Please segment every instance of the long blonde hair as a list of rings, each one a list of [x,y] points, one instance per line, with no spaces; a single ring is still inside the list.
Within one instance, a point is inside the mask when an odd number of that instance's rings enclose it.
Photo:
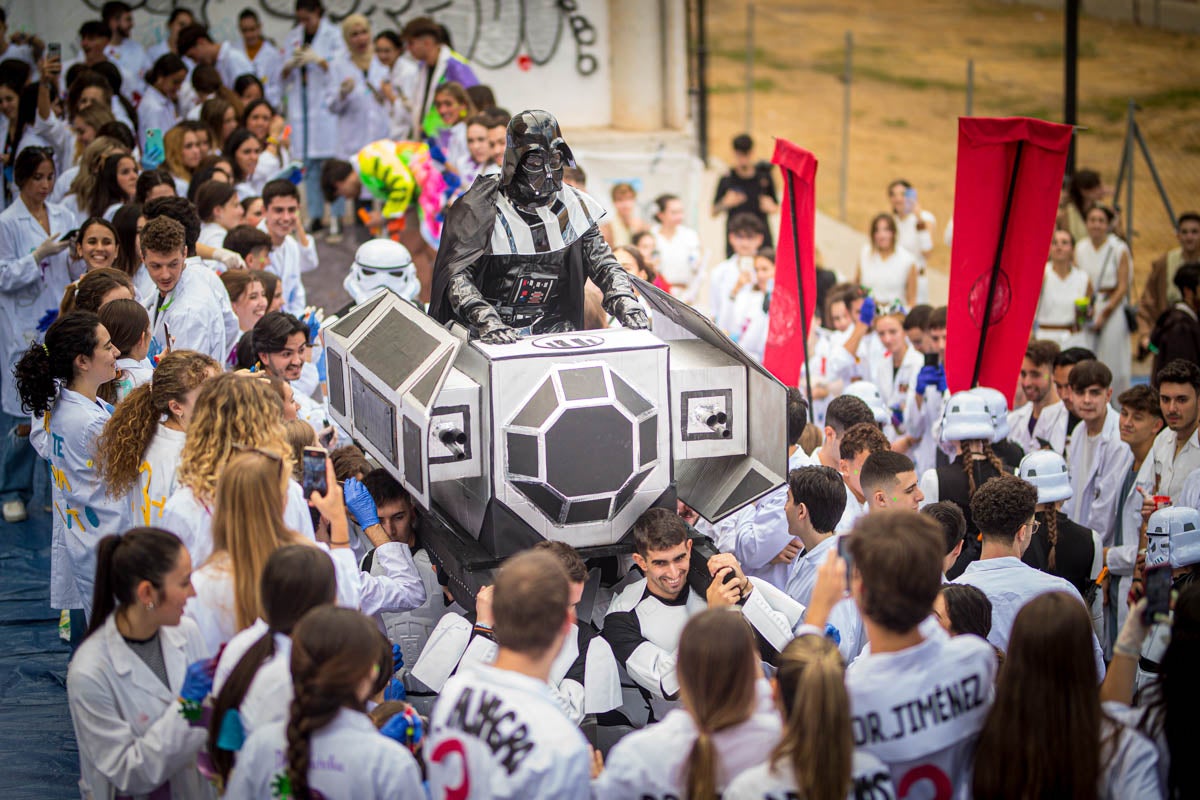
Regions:
[[[715,800],[719,795],[717,781],[719,756],[712,738],[715,733],[748,720],[754,711],[756,696],[755,682],[761,673],[755,637],[743,615],[732,613],[725,609],[712,609],[700,613],[689,620],[680,636],[677,661],[677,672],[682,703],[693,719],[697,735],[686,763],[686,796],[692,800]]]
[[[166,131],[164,138],[164,146],[165,166],[172,176],[188,181],[192,178],[193,172],[183,164],[184,139],[189,134],[196,136],[200,134],[186,126],[179,124]]]
[[[212,525],[213,547],[210,563],[226,557],[233,576],[235,620],[238,630],[244,629],[261,616],[260,577],[269,557],[280,547],[301,542],[300,534],[286,528],[283,520],[284,498],[290,471],[285,471],[286,451],[276,452],[265,447],[235,454],[226,465],[218,485]]]
[[[844,682],[844,664],[835,644],[821,636],[804,634],[789,643],[778,659],[777,690],[784,721],[783,735],[772,752],[770,762],[774,769],[786,760],[792,770],[797,794],[807,800],[839,800],[846,797],[850,787],[854,746],[849,699]]]
[[[290,449],[287,444],[282,423],[282,402],[267,382],[256,377],[227,373],[206,382],[197,397],[181,458],[177,479],[179,485],[190,487],[200,503],[211,503],[223,468],[233,453],[235,444],[253,448],[263,448],[282,454],[289,472],[291,468]]]

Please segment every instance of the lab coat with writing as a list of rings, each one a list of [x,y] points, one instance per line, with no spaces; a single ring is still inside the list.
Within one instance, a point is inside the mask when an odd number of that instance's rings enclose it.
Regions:
[[[309,748],[310,759],[307,777],[311,789],[327,798],[354,798],[358,800],[425,800],[418,763],[403,745],[379,733],[368,715],[346,708],[339,710],[332,721],[311,733]],[[256,800],[277,796],[274,787],[279,779],[286,775],[288,746],[287,725],[286,721],[264,726],[250,736],[240,752],[224,797],[230,800]]]
[[[605,769],[593,783],[593,797],[599,800],[638,797],[664,798],[683,797],[687,794],[685,766],[698,732],[691,715],[683,709],[674,709],[662,721],[631,733],[614,746],[606,760]],[[710,734],[713,747],[720,755],[715,776],[718,789],[722,789],[742,772],[767,760],[781,733],[781,720],[773,706],[759,709],[744,721]]]
[[[189,664],[207,656],[194,623],[184,618],[178,626],[160,628],[158,632],[170,687],[166,686],[127,644],[116,627],[115,615],[110,615],[103,626],[82,643],[70,663],[67,676],[68,700],[80,757],[82,776],[80,787],[84,796],[104,800],[121,795],[138,799],[164,796],[157,790],[169,783],[167,796],[192,799],[213,797],[212,789],[196,769],[196,755],[205,745],[207,733],[203,727],[192,727],[180,713],[178,697]]]
[[[328,98],[331,87],[336,91],[332,73],[332,64],[345,50],[343,38],[337,26],[323,16],[311,43],[312,48],[329,66],[328,70],[314,63],[294,68],[284,80],[288,118],[292,126],[292,153],[298,159],[315,159],[333,157],[337,152],[337,118],[329,109]],[[304,45],[304,31],[302,26],[296,26],[288,34],[282,47],[285,60],[291,58],[292,54]]]
[[[1088,437],[1084,422],[1072,438],[1067,459],[1071,467],[1069,476],[1074,496],[1066,503],[1064,511],[1071,520],[1098,533],[1106,547],[1114,541],[1114,518],[1121,487],[1133,460],[1133,452],[1120,438],[1120,420],[1118,412],[1109,407],[1098,439],[1095,443],[1090,468],[1085,473],[1083,467],[1085,447]]]
[[[123,533],[126,518],[124,499],[107,497],[107,489],[94,465],[94,447],[111,413],[106,403],[92,401],[76,392],[63,388],[50,412],[41,418],[32,420],[32,425],[41,426],[45,435],[37,437],[35,447],[49,463],[52,478],[53,524],[51,556],[51,606],[57,608],[82,608],[90,615],[96,566],[96,547],[103,536]]]
[[[38,324],[48,311],[57,311],[65,288],[75,276],[71,272],[67,249],[38,263],[34,260],[33,251],[52,235],[64,234],[76,226],[73,215],[61,206],[46,202],[50,233],[43,228],[18,195],[0,217],[0,350],[4,359],[0,385],[3,411],[14,416],[24,416],[12,372],[20,357],[33,341],[42,339],[43,335],[37,331]]]
[[[558,800],[585,800],[589,798],[590,759],[587,744],[581,732],[561,711],[545,682],[511,671],[478,664],[466,666],[446,683],[430,718],[428,735],[423,747],[431,797],[465,800],[547,798]]]

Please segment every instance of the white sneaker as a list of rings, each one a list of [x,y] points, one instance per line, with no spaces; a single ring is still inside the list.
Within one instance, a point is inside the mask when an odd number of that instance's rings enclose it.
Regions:
[[[10,523],[17,523],[25,521],[28,517],[25,505],[21,500],[12,500],[3,503],[2,510],[2,515],[5,522]]]

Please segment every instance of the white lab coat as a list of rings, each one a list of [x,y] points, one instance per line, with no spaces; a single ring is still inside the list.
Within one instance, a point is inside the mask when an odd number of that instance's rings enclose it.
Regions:
[[[103,536],[123,533],[125,520],[123,499],[107,497],[107,490],[94,466],[94,446],[110,416],[110,408],[103,401],[95,402],[64,387],[47,416],[32,420],[32,426],[40,426],[45,433],[34,440],[40,455],[49,462],[52,476],[52,499],[54,508],[51,555],[51,606],[55,608],[82,608],[90,617],[96,566],[96,547]]]
[[[359,570],[357,560],[348,548],[329,549],[325,544],[317,544],[330,555],[335,568],[338,604],[371,615],[384,610],[402,611],[419,606],[425,599],[425,591],[407,546],[393,541],[377,547],[377,556],[386,571],[380,575],[368,575]],[[188,601],[184,613],[196,621],[212,654],[237,633],[233,579],[227,560],[210,559],[192,575],[197,595]]]
[[[180,116],[178,108],[175,102],[151,85],[143,96],[137,108],[139,142],[145,144],[149,130],[154,129],[160,130],[164,135],[179,122]]]
[[[216,248],[223,247],[224,239],[228,232],[224,227],[215,222],[206,222],[201,224],[201,229],[197,242],[203,244]]]
[[[318,159],[332,157],[337,153],[337,119],[328,106],[329,91],[331,86],[336,90],[332,74],[332,64],[346,50],[340,30],[327,18],[323,16],[310,46],[329,66],[328,71],[313,63],[293,69],[284,82],[287,106],[287,116],[292,126],[291,148],[297,159]],[[285,60],[304,44],[304,32],[302,26],[297,26],[288,33],[282,48]]]
[[[328,83],[326,102],[329,111],[337,117],[337,137],[335,151],[337,157],[352,161],[359,150],[372,142],[386,137],[388,129],[387,107],[380,93],[381,86],[388,77],[388,71],[377,58],[372,60],[365,75],[353,62],[348,53],[343,52],[330,66],[331,77]],[[341,83],[347,79],[354,81],[353,89],[343,98],[340,91]]]
[[[149,61],[144,46],[134,38],[126,38],[119,45],[111,44],[105,48],[105,55],[118,69],[122,76],[122,94],[132,101],[136,94],[143,94],[148,88],[144,81],[145,72],[153,66],[153,62]]]
[[[319,263],[314,239],[310,235],[308,247],[302,247],[294,236],[288,235],[279,246],[271,249],[268,263],[264,269],[277,275],[280,279],[283,302],[282,310],[297,316],[301,315],[307,304],[307,297],[301,274],[315,269]],[[259,230],[267,232],[265,220],[258,225]]]
[[[1033,568],[1014,556],[1006,556],[980,560],[970,563],[964,572],[952,583],[972,585],[984,592],[992,603],[992,626],[987,639],[994,646],[1006,652],[1015,618],[1023,606],[1043,593],[1062,592],[1084,602],[1077,589],[1067,580]],[[1093,632],[1093,650],[1099,679],[1103,680],[1105,673],[1104,655],[1097,638]]]
[[[1010,430],[1009,439],[1021,447],[1026,454],[1042,449],[1039,439],[1049,442],[1051,449],[1065,457],[1066,453],[1068,412],[1062,400],[1044,407],[1035,424],[1033,434],[1029,432],[1028,425],[1033,409],[1032,403],[1027,403],[1008,413],[1008,421]]]
[[[260,664],[248,685],[238,710],[244,734],[247,738],[257,729],[273,723],[286,721],[294,692],[290,670],[291,640],[285,633],[273,633],[274,653]],[[260,618],[247,628],[234,635],[222,649],[213,683],[212,696],[217,696],[250,648],[268,632],[268,624]]]
[[[123,401],[133,389],[151,381],[154,367],[147,358],[140,360],[129,358],[121,358],[117,360],[116,365],[119,371],[113,385],[116,392],[117,403]]]
[[[1144,461],[1137,477],[1137,484],[1145,487],[1147,495],[1154,494],[1164,495],[1174,498],[1179,496],[1188,477],[1200,468],[1200,429],[1194,431],[1176,454],[1177,434],[1169,428],[1164,428],[1156,437],[1150,453]],[[1158,475],[1157,485],[1155,479]]]
[[[3,369],[0,375],[0,394],[3,410],[13,416],[24,416],[12,371],[23,352],[36,340],[40,341],[44,335],[37,330],[38,322],[50,311],[57,311],[66,287],[78,274],[72,273],[67,249],[38,263],[34,261],[33,250],[51,236],[65,233],[76,226],[73,215],[61,206],[47,202],[46,206],[51,234],[45,231],[18,195],[11,205],[0,215],[0,318],[0,352],[3,356]]]
[[[786,584],[791,565],[770,563],[788,544],[793,537],[789,532],[784,509],[787,498],[787,485],[777,488],[716,525],[718,549],[734,554],[745,575],[760,578],[783,590]],[[789,458],[788,471],[807,465],[808,457],[798,448]]]
[[[178,536],[188,548],[195,570],[205,563],[212,551],[212,508],[197,499],[191,487],[179,484],[163,506],[161,521],[162,527]],[[292,479],[288,485],[284,511],[284,523],[287,528],[299,532],[307,538],[315,540],[311,517],[300,485]]]
[[[265,97],[275,110],[280,111],[283,93],[282,69],[285,57],[279,48],[271,40],[264,40],[254,58],[250,59],[246,52],[244,43],[240,42],[235,45],[248,59],[252,67],[252,71],[259,79],[263,86]]]
[[[553,798],[557,800],[589,800],[590,759],[587,744],[580,730],[562,713],[545,682],[511,671],[478,664],[467,665],[448,681],[433,710],[423,750],[431,796],[439,798],[456,796],[461,800],[506,800],[518,798]],[[525,750],[494,746],[494,742],[523,729]],[[488,708],[487,719],[506,720],[497,727],[472,725],[473,720],[483,720],[481,708]],[[451,791],[456,787],[463,789],[456,795]]]
[[[175,480],[187,432],[174,430],[159,421],[154,435],[146,449],[139,470],[139,480],[128,497],[129,526],[143,526],[164,527],[164,513],[167,501],[174,494],[176,487]]]
[[[890,352],[881,350],[872,356],[867,368],[869,373],[867,379],[878,387],[885,406],[891,408],[898,405],[903,411],[909,393],[915,387],[917,375],[924,364],[923,355],[910,345],[907,349],[898,369],[894,370]]]
[[[1105,547],[1114,542],[1114,517],[1120,489],[1133,461],[1133,451],[1120,439],[1120,417],[1117,411],[1109,407],[1098,439],[1095,443],[1090,469],[1085,474],[1083,469],[1084,451],[1088,437],[1085,423],[1081,423],[1071,441],[1067,460],[1070,465],[1070,478],[1073,494],[1063,510],[1071,520],[1098,533]]]
[[[327,798],[354,798],[358,800],[425,800],[419,766],[406,747],[378,732],[368,715],[343,707],[331,722],[311,734],[308,779],[311,788]],[[287,723],[282,722],[270,725],[255,732],[245,743],[230,777],[225,797],[229,800],[255,800],[274,796],[273,785],[280,775],[286,774],[288,742],[286,733]]]
[[[244,74],[254,74],[254,69],[252,63],[244,53],[229,42],[225,41],[220,43],[217,57],[214,65],[217,70],[224,85],[232,90],[237,78]]]
[[[390,71],[389,79],[397,97],[396,101],[389,107],[389,123],[388,138],[402,140],[412,139],[413,134],[415,106],[420,101],[416,96],[421,75],[421,65],[405,50],[393,65]]]
[[[68,700],[81,762],[80,790],[85,799],[110,800],[115,796],[129,796],[141,800],[160,796],[154,791],[169,783],[169,796],[180,798],[213,798],[212,786],[196,771],[196,756],[206,743],[207,731],[202,727],[194,727],[180,714],[178,696],[189,664],[206,657],[198,631],[191,621],[183,618],[178,626],[158,629],[169,685],[169,689],[127,645],[116,627],[115,615],[110,615],[102,627],[81,644],[69,665],[67,677]]]
[[[593,797],[599,800],[640,797],[684,797],[686,793],[686,763],[698,734],[692,716],[684,709],[674,709],[661,721],[629,734],[615,745],[607,757],[604,770],[592,784]],[[715,776],[718,793],[745,770],[764,763],[779,740],[782,728],[779,713],[772,707],[757,709],[747,720],[710,734],[714,750],[719,754]]]
[[[783,798],[798,797],[797,785],[790,762],[785,759],[777,764],[778,770],[773,769],[771,763],[767,761],[746,770],[730,783],[722,794],[722,800],[779,800]],[[861,798],[873,800],[895,800],[896,796],[890,771],[880,760],[864,751],[856,749],[853,754],[852,765],[851,786],[846,796],[848,800],[857,800]]]
[[[226,342],[226,326],[221,308],[208,286],[204,272],[212,273],[202,264],[190,258],[174,288],[159,304],[159,292],[156,288],[142,301],[150,316],[152,335],[162,353],[169,349],[184,350],[195,350],[208,355],[223,364],[229,352]],[[168,327],[171,339],[168,342]]]

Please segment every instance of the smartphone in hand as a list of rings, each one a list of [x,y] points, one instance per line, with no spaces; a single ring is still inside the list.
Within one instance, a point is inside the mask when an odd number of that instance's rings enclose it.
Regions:
[[[1145,569],[1144,580],[1145,595],[1147,602],[1143,617],[1144,622],[1148,625],[1160,622],[1166,622],[1169,617],[1172,582],[1172,570],[1168,562],[1159,566]]]
[[[54,59],[59,59],[61,62],[62,48],[61,43],[57,42],[49,42],[46,51],[47,58]]]
[[[853,568],[853,557],[849,549],[850,535],[837,535],[837,552],[839,557],[845,562],[846,566],[845,582],[847,590],[849,590]]]
[[[307,499],[314,492],[324,496],[328,491],[326,464],[328,453],[323,447],[304,447],[302,457],[302,484],[304,495]]]

